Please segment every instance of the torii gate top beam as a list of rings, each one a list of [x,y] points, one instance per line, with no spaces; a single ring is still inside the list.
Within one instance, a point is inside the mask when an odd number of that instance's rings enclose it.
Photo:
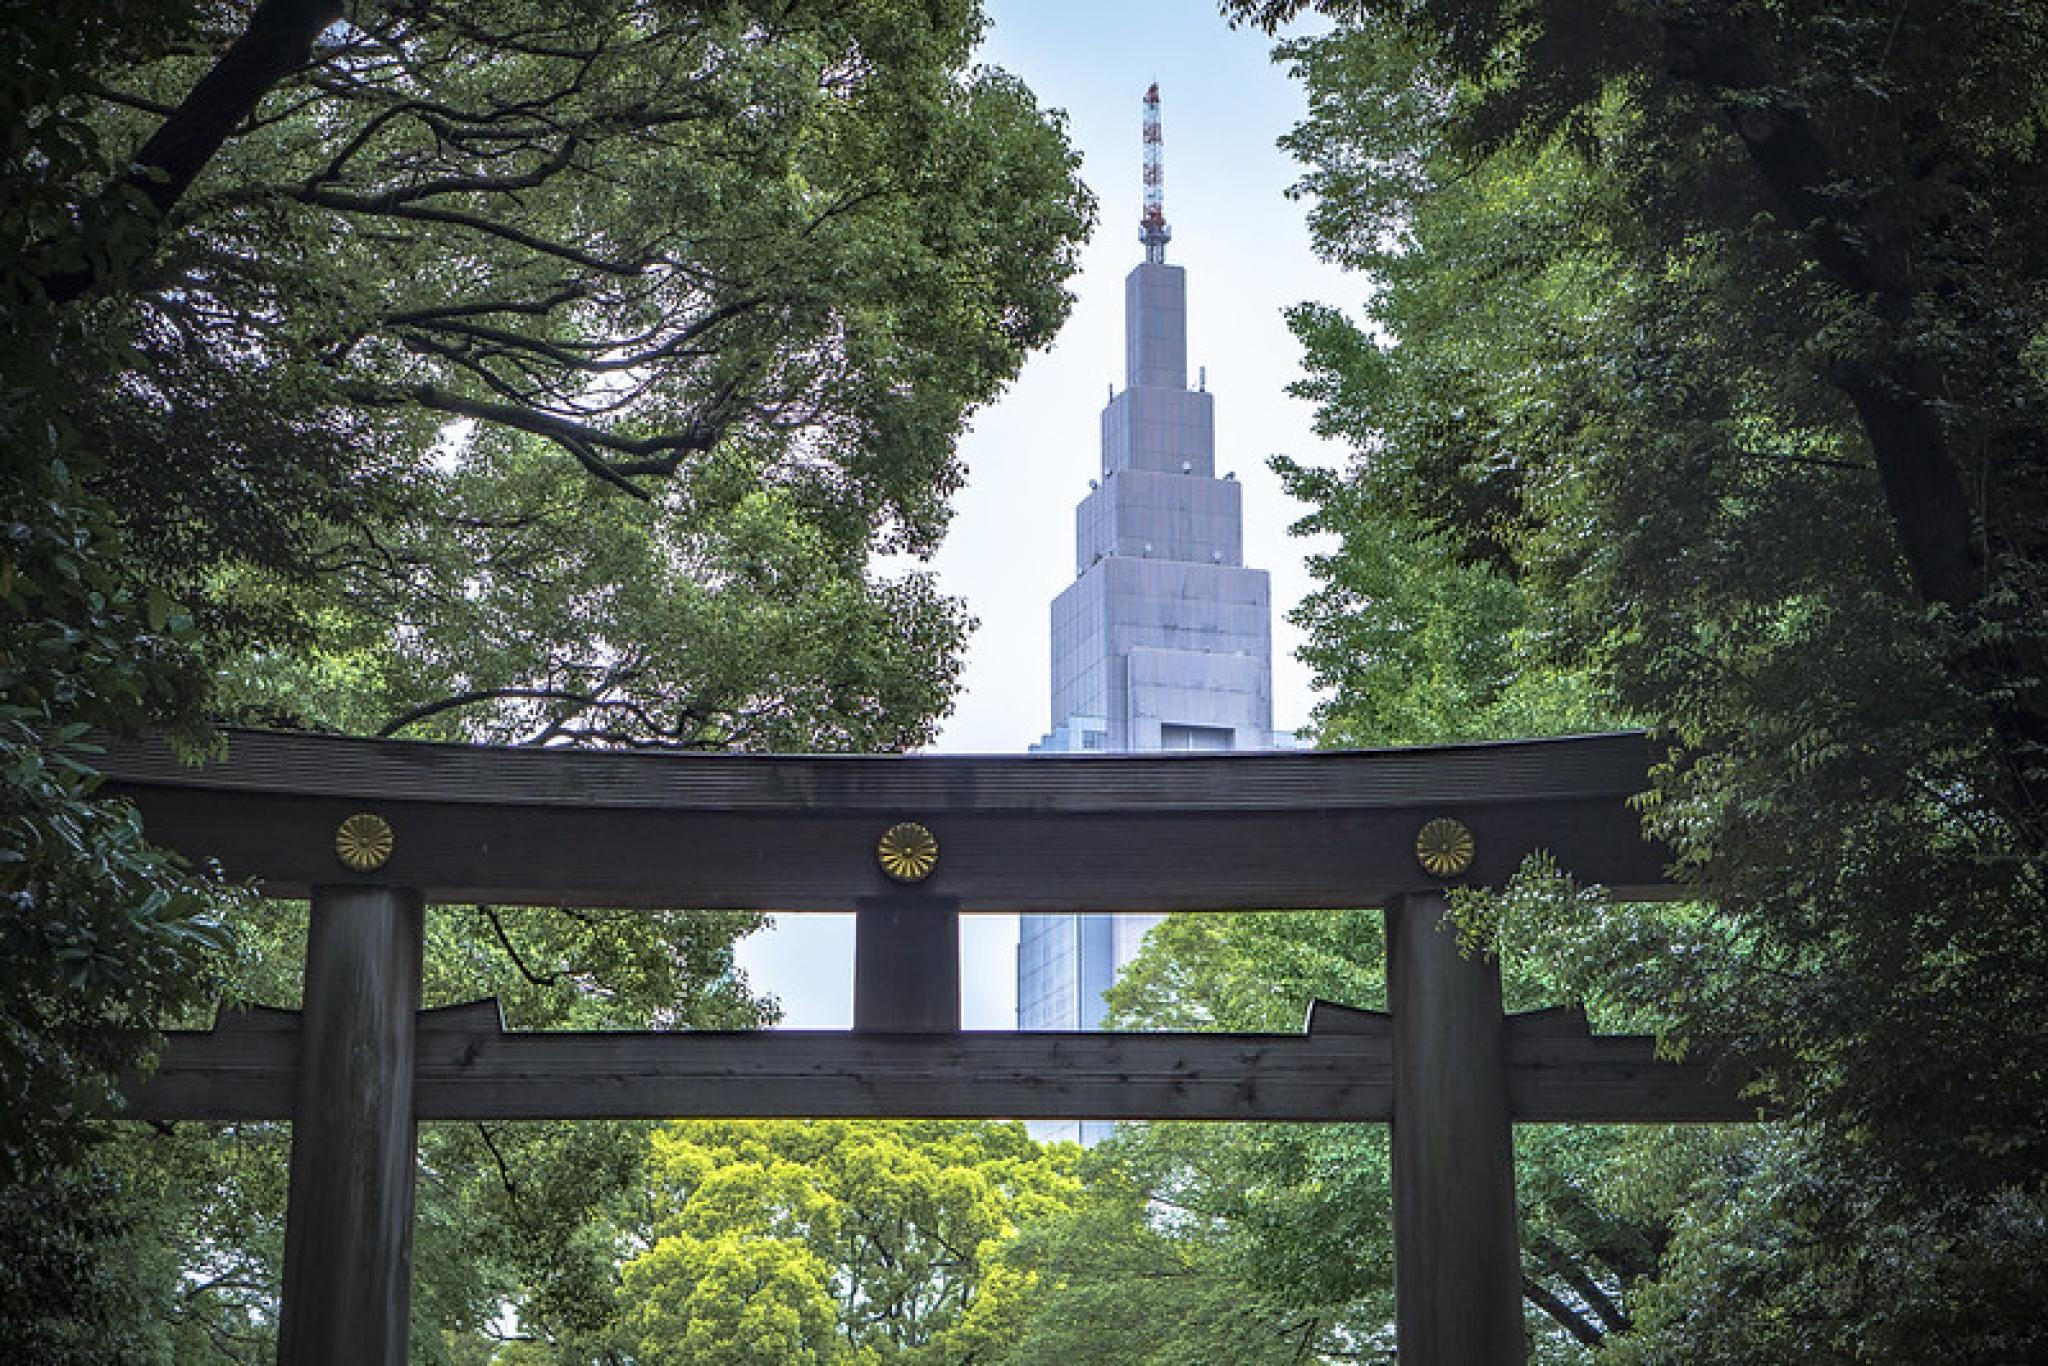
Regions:
[[[877,838],[894,822],[921,822],[939,841],[938,867],[915,891],[957,901],[964,911],[1109,911],[1355,908],[1442,883],[1418,866],[1414,841],[1422,824],[1446,815],[1470,827],[1477,849],[1465,881],[1498,884],[1539,848],[1576,876],[1632,897],[1670,896],[1664,853],[1644,841],[1629,799],[1647,789],[1652,744],[1638,733],[1375,751],[1171,755],[908,757],[690,755],[499,748],[231,730],[226,761],[191,768],[157,742],[113,749],[103,761],[108,793],[135,801],[152,839],[261,883],[269,894],[303,896],[313,884],[377,883],[422,888],[430,901],[777,910],[851,910],[855,899],[905,890],[886,879],[875,858]],[[337,827],[358,811],[382,817],[395,834],[389,861],[372,872],[351,872],[336,860]]]

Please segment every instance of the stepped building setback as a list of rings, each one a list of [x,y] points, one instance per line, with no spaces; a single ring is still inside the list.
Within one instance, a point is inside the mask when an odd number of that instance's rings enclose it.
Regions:
[[[1139,233],[1147,254],[1125,279],[1126,387],[1112,393],[1101,415],[1101,475],[1076,510],[1076,579],[1053,603],[1051,613],[1051,729],[1033,753],[1265,750],[1292,741],[1272,730],[1270,586],[1267,573],[1242,563],[1242,487],[1231,474],[1216,477],[1213,398],[1202,379],[1188,387],[1186,270],[1163,259],[1169,235],[1162,204],[1157,85],[1145,95],[1146,204]],[[1018,960],[1018,1027],[1023,1030],[1093,1030],[1104,1018],[1103,994],[1158,916],[1023,915]],[[1040,1137],[1095,1138],[1109,1125],[1043,1125]]]

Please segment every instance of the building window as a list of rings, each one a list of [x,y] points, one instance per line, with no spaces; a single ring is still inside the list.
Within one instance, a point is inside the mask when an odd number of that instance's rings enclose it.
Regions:
[[[1222,727],[1170,724],[1162,724],[1160,746],[1161,750],[1227,751],[1233,749],[1234,732],[1230,728]]]

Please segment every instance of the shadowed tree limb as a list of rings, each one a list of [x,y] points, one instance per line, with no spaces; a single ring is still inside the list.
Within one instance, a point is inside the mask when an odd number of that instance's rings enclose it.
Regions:
[[[126,172],[103,194],[97,214],[118,213],[121,200],[138,193],[153,211],[158,226],[240,123],[250,117],[263,98],[283,79],[307,63],[317,35],[343,18],[343,0],[264,0],[251,15],[249,25],[134,156]],[[105,275],[120,275],[120,262],[111,262],[105,273],[88,266],[45,277],[41,283],[46,296],[56,304],[70,303],[90,290]]]
[[[1524,1275],[1522,1288],[1524,1298],[1565,1329],[1575,1340],[1588,1347],[1598,1347],[1603,1341],[1605,1336],[1598,1327],[1556,1295],[1534,1279]]]

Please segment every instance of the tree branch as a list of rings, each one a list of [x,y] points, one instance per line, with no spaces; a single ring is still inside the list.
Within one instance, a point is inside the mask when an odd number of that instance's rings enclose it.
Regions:
[[[1774,88],[1773,74],[1759,47],[1732,25],[1666,19],[1664,31],[1671,76],[1698,89],[1738,139],[1782,226],[1800,235],[1821,273],[1870,306],[1888,334],[1872,353],[1840,363],[1832,380],[1849,401],[1870,448],[1899,553],[1921,601],[1950,609],[1964,626],[1987,625],[2007,639],[1965,647],[1952,670],[1986,701],[1993,725],[2008,751],[2003,797],[2038,842],[2045,799],[2037,786],[2039,756],[2048,749],[2048,647],[2034,624],[1986,602],[1996,565],[1983,529],[1992,510],[1973,499],[1970,476],[1941,412],[1954,377],[1908,344],[1928,287],[1912,255],[1917,236],[1931,226],[1897,203],[1904,191],[1927,189],[1926,177],[1895,184],[1887,194],[1848,195],[1839,159],[1806,109],[1787,99],[1758,99]],[[1955,147],[1932,109],[1913,110],[1937,146]]]
[[[387,721],[377,732],[378,738],[389,738],[411,725],[434,716],[482,702],[497,700],[549,700],[574,702],[586,706],[598,700],[593,696],[568,690],[507,687],[474,690],[445,698],[410,709]]]
[[[511,942],[493,906],[479,903],[476,908],[489,924],[496,938],[517,970],[531,986],[550,989],[562,982],[564,974],[559,972],[544,974],[534,972]]]
[[[1629,1316],[1581,1266],[1575,1263],[1553,1265],[1556,1271],[1572,1289],[1596,1314],[1607,1332],[1626,1332],[1633,1326]]]
[[[1524,1275],[1522,1287],[1524,1298],[1561,1326],[1578,1342],[1587,1347],[1599,1347],[1605,1336],[1600,1329],[1556,1295],[1531,1277]]]
[[[345,213],[393,217],[444,224],[468,229],[603,274],[628,277],[638,275],[651,261],[625,262],[604,258],[563,243],[552,241],[499,221],[473,214],[416,203],[384,202],[384,196],[361,196],[335,191],[303,188],[289,193],[301,202]]]
[[[716,441],[717,432],[701,421],[682,433],[636,438],[628,437],[568,418],[511,403],[496,403],[455,394],[433,385],[419,384],[395,393],[358,385],[344,386],[344,391],[359,401],[385,405],[411,400],[438,411],[498,424],[554,440],[594,474],[629,495],[644,500],[652,496],[629,481],[636,477],[673,475],[688,455],[708,450]],[[638,458],[623,463],[611,461],[597,454],[603,449]]]
[[[125,195],[138,192],[154,211],[158,226],[233,132],[283,78],[305,65],[319,33],[343,18],[343,0],[262,0],[250,17],[249,25],[134,156],[128,169],[101,197],[100,215],[114,209]],[[43,290],[53,303],[63,304],[82,296],[101,278],[89,267],[43,279]]]
[[[635,369],[687,355],[711,354],[686,349],[712,329],[767,302],[761,297],[746,297],[710,309],[652,345],[645,344],[660,334],[649,330],[639,338],[554,341],[453,316],[394,315],[393,323],[496,345],[509,351],[524,351],[579,372],[604,373]],[[617,353],[638,341],[640,346],[626,354]]]
[[[346,196],[369,212],[387,212],[432,197],[465,194],[515,194],[521,190],[537,188],[569,166],[580,143],[579,137],[573,134],[563,138],[553,154],[523,172],[499,176],[456,175],[387,190],[373,196]],[[339,192],[325,192],[314,189],[314,195],[330,193],[340,198]]]
[[[509,1170],[509,1166],[494,1140],[491,1130],[482,1121],[475,1124],[477,1133],[493,1160],[498,1172],[499,1182],[515,1212],[520,1212],[523,1208],[520,1203],[520,1186]]]
[[[1806,113],[1782,101],[1758,109],[1754,96],[1772,87],[1771,72],[1753,45],[1726,25],[1670,20],[1665,29],[1677,78],[1696,87],[1721,110],[1786,228],[1805,237],[1817,265],[1856,297],[1869,299],[1890,328],[1902,327],[1912,310],[1917,287],[1901,239],[1903,227],[1871,212],[1867,204],[1828,189],[1843,180],[1835,157]],[[1967,487],[1935,408],[1938,383],[1901,358],[1889,366],[1859,362],[1846,366],[1836,382],[1853,404],[1872,450],[1904,560],[1922,600],[1969,611],[1986,588]]]

